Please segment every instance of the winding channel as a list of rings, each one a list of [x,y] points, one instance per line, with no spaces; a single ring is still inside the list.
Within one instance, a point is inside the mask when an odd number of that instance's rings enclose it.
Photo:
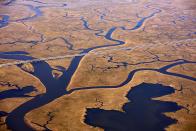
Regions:
[[[10,16],[8,15],[0,14],[0,17],[2,17],[2,20],[0,20],[0,28],[2,28],[6,26],[9,26],[7,25],[11,22],[23,22],[32,20],[37,18],[43,16],[43,12],[41,10],[42,8],[57,7],[61,7],[63,8],[67,6],[67,4],[57,5],[56,6],[54,2],[54,5],[47,5],[47,3],[40,2],[40,4],[45,4],[41,6],[35,6],[28,4],[15,4],[17,5],[21,5],[27,7],[30,11],[34,12],[34,15],[25,17],[24,18],[20,18],[15,20],[10,20]],[[11,4],[16,0],[11,0],[6,3],[2,4],[2,5],[7,6],[11,6]]]
[[[75,56],[72,60],[70,65],[67,70],[64,71],[62,76],[58,79],[53,78],[52,74],[52,70],[53,70],[50,66],[50,65],[43,61],[42,61],[38,63],[32,63],[32,64],[34,68],[34,72],[31,74],[36,77],[42,82],[46,89],[46,93],[36,96],[30,100],[21,105],[9,113],[6,119],[6,123],[9,129],[16,131],[33,131],[34,129],[25,122],[25,115],[30,112],[34,109],[41,107],[47,104],[64,95],[70,94],[75,91],[90,89],[109,88],[118,88],[126,84],[131,81],[135,73],[139,71],[148,70],[157,71],[161,73],[166,74],[172,75],[192,80],[196,81],[195,80],[195,78],[190,77],[178,74],[172,74],[169,72],[167,72],[167,69],[177,65],[189,63],[194,63],[196,62],[185,61],[187,60],[176,61],[172,61],[175,63],[170,65],[163,67],[159,69],[150,69],[146,68],[142,69],[138,69],[131,72],[126,80],[120,84],[116,86],[84,87],[74,89],[67,91],[67,88],[71,80],[81,61],[85,56],[86,55],[82,56]],[[95,31],[95,35],[97,36],[101,36],[105,37],[105,39],[112,41],[110,42],[115,42],[115,44],[107,44],[102,46],[98,46],[86,49],[85,49],[80,53],[88,53],[96,49],[102,48],[105,47],[110,47],[117,46],[125,44],[125,42],[117,39],[114,39],[112,36],[117,29],[128,30],[132,31],[135,30],[139,29],[143,25],[146,20],[152,17],[156,14],[160,12],[161,11],[155,11],[155,12],[146,17],[145,17],[138,21],[136,25],[133,28],[129,29],[125,28],[127,27],[111,27],[104,36],[99,33],[104,31],[102,30],[95,30],[90,28],[88,23],[84,18],[80,18],[82,19],[84,28],[91,31]],[[8,59],[23,60],[29,60],[36,59],[32,57],[27,55],[26,52],[7,52],[5,53],[0,53],[0,58]],[[40,15],[42,13],[37,9],[39,8],[31,8],[34,10],[36,9],[37,15],[32,18],[34,18]],[[26,21],[26,18],[22,19]],[[33,19],[31,18],[33,17],[29,18],[27,19]]]

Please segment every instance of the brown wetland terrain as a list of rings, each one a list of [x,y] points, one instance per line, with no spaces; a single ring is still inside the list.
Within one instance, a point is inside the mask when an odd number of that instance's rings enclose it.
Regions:
[[[0,131],[103,131],[180,131],[195,131],[196,127],[196,0],[0,0]]]

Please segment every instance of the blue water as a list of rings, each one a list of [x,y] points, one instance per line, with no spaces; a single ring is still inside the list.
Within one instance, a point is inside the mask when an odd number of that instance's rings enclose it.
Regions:
[[[24,51],[13,51],[11,52],[0,52],[0,54],[11,55],[28,55],[28,53]]]
[[[148,16],[141,18],[136,24],[133,28],[129,29],[128,29],[125,27],[121,27],[122,30],[136,30],[140,28],[142,25],[143,27],[144,22],[148,19],[152,17],[156,14],[161,12],[161,10],[158,10],[152,13]]]
[[[9,16],[7,15],[0,15],[1,18],[2,16],[2,20],[0,20],[0,28],[7,26],[9,22]]]
[[[144,83],[137,86],[130,90],[126,97],[131,101],[123,106],[123,112],[118,111],[114,110],[105,110],[97,108],[87,108],[85,119],[84,122],[94,127],[98,127],[102,128],[106,131],[164,131],[166,127],[177,122],[177,120],[170,118],[163,114],[163,113],[170,112],[175,112],[181,109],[182,107],[173,102],[168,102],[164,101],[154,100],[152,98],[160,97],[162,96],[171,94],[175,92],[175,90],[171,87],[165,86],[158,84],[152,84]]]

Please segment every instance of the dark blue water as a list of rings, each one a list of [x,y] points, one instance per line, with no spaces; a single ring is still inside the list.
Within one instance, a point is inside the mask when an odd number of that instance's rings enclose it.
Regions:
[[[23,51],[13,51],[11,52],[0,52],[0,54],[11,55],[28,55],[28,53]]]
[[[9,16],[7,15],[0,15],[1,18],[2,16],[2,19],[0,21],[0,28],[7,26],[9,22]]]
[[[164,129],[168,126],[177,122],[176,120],[168,117],[163,114],[163,113],[170,112],[175,112],[181,109],[182,107],[173,102],[168,102],[156,100],[151,99],[153,98],[160,97],[166,95],[172,94],[175,90],[171,87],[165,86],[158,84],[152,84],[144,83],[135,87],[130,90],[126,97],[131,101],[123,106],[123,112],[112,110],[105,110],[97,108],[91,108],[87,109],[85,119],[85,123],[95,127],[99,127],[105,129],[105,131],[164,131]]]
[[[8,113],[3,111],[0,111],[0,117],[3,117],[8,115]]]
[[[30,60],[34,59],[30,56],[23,55],[19,54],[15,54],[12,52],[7,53],[9,52],[2,53],[1,51],[0,56],[0,58],[3,59],[7,59],[20,60]],[[10,55],[13,54],[15,55]]]
[[[24,87],[20,89],[12,89],[0,92],[0,100],[8,98],[12,98],[23,97],[30,97],[30,96],[26,94],[30,93],[34,91],[37,91],[35,87],[31,86],[26,86],[28,87]]]

